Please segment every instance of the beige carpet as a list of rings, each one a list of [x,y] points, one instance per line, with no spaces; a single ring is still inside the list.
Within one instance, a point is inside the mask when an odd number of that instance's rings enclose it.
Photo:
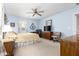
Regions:
[[[58,42],[54,42],[49,40],[43,39],[41,37],[41,42],[35,44],[24,46],[26,47],[16,48],[14,54],[16,56],[60,56],[60,44]]]

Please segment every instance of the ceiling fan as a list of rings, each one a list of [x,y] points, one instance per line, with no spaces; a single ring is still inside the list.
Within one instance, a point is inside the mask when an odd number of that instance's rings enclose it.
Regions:
[[[38,8],[33,9],[32,7],[32,12],[28,12],[34,14],[32,16],[38,15],[41,16],[43,15],[40,13],[44,13],[44,11],[39,11]]]

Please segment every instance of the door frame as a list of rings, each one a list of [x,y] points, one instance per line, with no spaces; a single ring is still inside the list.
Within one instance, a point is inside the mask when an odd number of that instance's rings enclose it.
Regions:
[[[77,16],[75,15],[79,14],[79,12],[75,12],[73,15],[73,31],[74,33],[72,34],[77,34]]]

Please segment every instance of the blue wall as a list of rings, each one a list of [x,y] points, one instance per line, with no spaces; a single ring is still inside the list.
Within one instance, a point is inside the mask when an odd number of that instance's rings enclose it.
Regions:
[[[12,28],[14,32],[18,33],[18,25],[17,21],[19,21],[19,18],[14,16],[7,16],[8,20],[8,24],[9,26],[11,22],[14,22],[15,23],[15,27]]]
[[[15,27],[12,28],[14,32],[18,33],[19,31],[19,24],[18,26],[19,22],[20,22],[24,21],[26,24],[25,28],[26,26],[26,32],[32,32],[36,30],[37,28],[38,30],[38,27],[37,22],[38,24],[37,20],[33,20],[24,18],[13,16],[9,16],[7,17],[9,21],[10,22],[6,23],[10,25],[11,22],[14,22],[15,23]],[[35,30],[31,30],[30,27],[30,26],[33,22],[34,23],[36,27]]]
[[[45,25],[46,20],[48,20],[52,19],[52,27],[53,27],[52,31],[61,32],[62,34],[62,36],[70,36],[75,34],[74,29],[74,23],[73,25],[74,21],[73,17],[74,13],[79,12],[79,6],[75,6],[74,8],[61,12],[47,18],[41,20],[39,26],[39,28],[43,30],[43,28]]]

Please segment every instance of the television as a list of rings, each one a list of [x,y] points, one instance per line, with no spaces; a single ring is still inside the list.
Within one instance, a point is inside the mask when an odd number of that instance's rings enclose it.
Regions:
[[[51,31],[51,26],[44,26],[44,31]]]

